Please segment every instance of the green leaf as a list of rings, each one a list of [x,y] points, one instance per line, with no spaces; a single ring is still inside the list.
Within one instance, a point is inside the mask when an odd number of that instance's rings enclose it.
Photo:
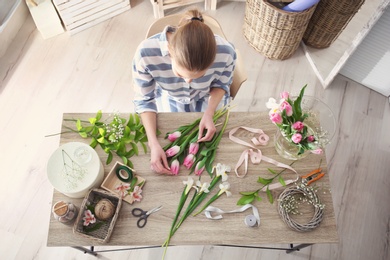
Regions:
[[[102,136],[96,140],[98,141],[98,142],[102,144],[106,143],[105,142],[105,140],[104,136]]]
[[[268,167],[268,171],[273,174],[277,174],[273,169],[269,168]]]
[[[105,136],[106,130],[102,128],[98,128],[99,133],[101,136]]]
[[[81,131],[82,129],[81,121],[79,118],[76,123],[76,127],[78,131]]]
[[[255,200],[255,196],[253,195],[246,195],[242,196],[237,202],[237,205],[245,205],[250,203],[253,202],[254,198]]]
[[[91,125],[95,125],[96,121],[97,121],[96,118],[89,118],[89,121]]]
[[[147,145],[145,143],[141,142],[141,144],[143,148],[145,154],[146,154],[148,150],[147,149]]]
[[[82,131],[80,132],[79,133],[82,138],[87,138],[88,136],[86,132]]]
[[[282,176],[280,175],[278,179],[279,182],[284,186],[286,186],[286,184]]]
[[[128,159],[127,164],[130,168],[134,168],[133,163],[129,160]]]
[[[123,162],[123,163],[127,165],[128,161],[128,160],[125,156],[121,156],[121,158]]]
[[[110,152],[109,151],[108,156],[106,162],[107,165],[110,164],[113,158],[113,154]]]
[[[273,200],[274,202],[272,194],[268,187],[267,188],[266,193],[269,201],[272,205],[273,204]]]
[[[99,121],[102,117],[102,112],[103,111],[99,110],[96,115],[96,121]]]
[[[243,191],[245,192],[240,192],[241,195],[253,195],[257,193],[259,191],[245,191],[247,192]]]
[[[94,138],[92,138],[90,145],[92,148],[96,148],[96,147],[98,143],[96,139]]]
[[[261,177],[259,177],[257,182],[263,184],[263,185],[267,185],[271,183],[272,183],[273,179],[265,179]]]
[[[138,155],[139,154],[137,145],[134,143],[130,143],[131,147],[132,145],[132,149],[133,149],[135,154]]]
[[[258,201],[262,201],[262,198],[260,196],[256,196],[256,200]]]

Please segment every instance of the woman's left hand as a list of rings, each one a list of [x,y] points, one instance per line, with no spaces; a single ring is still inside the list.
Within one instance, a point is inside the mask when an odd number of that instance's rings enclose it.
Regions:
[[[213,137],[216,132],[216,128],[213,121],[213,114],[208,114],[210,113],[205,112],[199,124],[199,132],[198,141],[196,142],[201,142],[210,141]]]

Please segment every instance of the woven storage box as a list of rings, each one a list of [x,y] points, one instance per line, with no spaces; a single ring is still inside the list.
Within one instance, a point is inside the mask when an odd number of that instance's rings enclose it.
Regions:
[[[244,21],[244,35],[250,45],[262,54],[271,59],[279,59],[281,60],[289,58],[296,50],[298,48],[309,21],[316,7],[316,5],[302,12],[288,12],[280,9],[271,4],[266,0],[247,0]]]
[[[364,0],[320,0],[316,9],[303,36],[303,40],[305,44],[316,48],[325,48],[330,46],[337,38],[360,8],[364,2]]]
[[[83,201],[76,221],[73,227],[73,231],[75,234],[79,234],[85,237],[104,243],[108,242],[114,227],[117,218],[122,205],[122,199],[117,197],[109,192],[99,189],[92,189],[86,196]],[[95,230],[87,232],[84,228],[83,223],[84,211],[87,210],[87,205],[91,204],[95,205],[100,199],[108,199],[113,203],[115,207],[115,211],[114,215],[110,218],[104,221],[97,220],[93,225],[99,224],[101,226]],[[93,227],[91,224],[91,230]]]

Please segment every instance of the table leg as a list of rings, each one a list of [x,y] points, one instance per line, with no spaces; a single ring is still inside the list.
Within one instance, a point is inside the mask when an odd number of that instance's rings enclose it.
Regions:
[[[79,250],[84,252],[85,255],[86,253],[96,256],[98,255],[97,252],[94,251],[94,247],[92,246],[91,245],[90,249],[84,248],[86,247],[78,246],[73,246],[72,248]]]
[[[311,244],[300,244],[296,246],[293,246],[293,244],[290,244],[290,249],[288,249],[287,248],[286,253],[290,253],[295,251],[299,251],[300,249],[313,245]]]

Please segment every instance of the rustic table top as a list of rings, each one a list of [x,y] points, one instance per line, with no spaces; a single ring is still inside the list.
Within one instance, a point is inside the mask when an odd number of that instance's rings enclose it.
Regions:
[[[283,187],[273,191],[275,201],[272,205],[267,199],[265,192],[261,193],[263,200],[252,202],[258,209],[261,219],[261,226],[252,228],[248,227],[243,223],[246,215],[252,214],[251,209],[241,213],[225,214],[221,220],[209,220],[202,213],[195,217],[189,216],[171,240],[171,245],[203,245],[207,244],[253,246],[264,244],[331,243],[336,243],[338,238],[328,174],[325,176],[316,182],[318,196],[325,205],[324,218],[319,227],[312,231],[301,233],[290,229],[282,220],[278,213],[276,197],[285,189]],[[131,205],[124,201],[110,239],[105,245],[116,246],[161,246],[166,239],[169,231],[184,187],[183,181],[187,180],[189,171],[182,167],[178,176],[170,176],[158,175],[150,170],[150,155],[142,152],[138,155],[131,158],[138,175],[142,176],[146,181],[142,194],[143,198],[141,202],[136,202]],[[243,126],[262,129],[270,138],[268,145],[259,147],[263,155],[286,164],[292,163],[280,157],[274,147],[273,137],[277,128],[269,121],[267,112],[231,112],[228,124],[217,151],[215,162],[229,165],[232,169],[228,180],[231,186],[232,197],[223,195],[211,205],[227,211],[233,210],[242,206],[235,205],[241,196],[238,192],[256,190],[262,187],[257,182],[258,177],[271,178],[267,168],[271,168],[278,171],[282,169],[263,161],[257,165],[249,163],[247,175],[243,178],[235,177],[234,168],[241,154],[247,147],[232,142],[228,137],[229,131],[238,126]],[[58,222],[51,213],[47,244],[49,246],[83,246],[102,245],[95,240],[73,233],[72,227]],[[162,145],[169,143],[164,138],[165,133],[185,124],[190,123],[201,116],[201,113],[159,113],[158,118],[158,127],[161,132],[160,141]],[[292,166],[301,176],[308,173],[319,166],[321,160],[321,168],[327,173],[325,153],[321,155],[310,154],[305,158],[295,162]],[[135,206],[148,210],[160,205],[164,206],[161,210],[151,215],[146,226],[141,229],[136,226],[137,218],[132,216],[131,211]],[[83,142],[89,144],[90,139],[83,139],[76,133],[66,133],[61,135],[60,145],[73,141]],[[105,176],[109,173],[116,161],[122,161],[114,156],[113,162],[106,166],[107,154],[97,146],[96,150],[105,168]],[[60,200],[71,202],[79,207],[84,199],[72,199],[54,190],[53,197],[53,204]],[[74,114],[64,114],[63,119],[87,119],[96,115],[83,113]],[[240,130],[234,135],[248,142],[255,135],[244,130]],[[296,175],[287,170],[282,174],[285,180],[294,179]],[[63,121],[63,131],[65,126],[75,128],[75,122]],[[312,214],[301,216],[301,221],[310,221]],[[210,181],[209,175],[205,171],[202,176],[202,181]],[[207,197],[206,201],[218,191],[216,186],[211,195]],[[128,118],[128,115],[121,114],[121,117]]]

